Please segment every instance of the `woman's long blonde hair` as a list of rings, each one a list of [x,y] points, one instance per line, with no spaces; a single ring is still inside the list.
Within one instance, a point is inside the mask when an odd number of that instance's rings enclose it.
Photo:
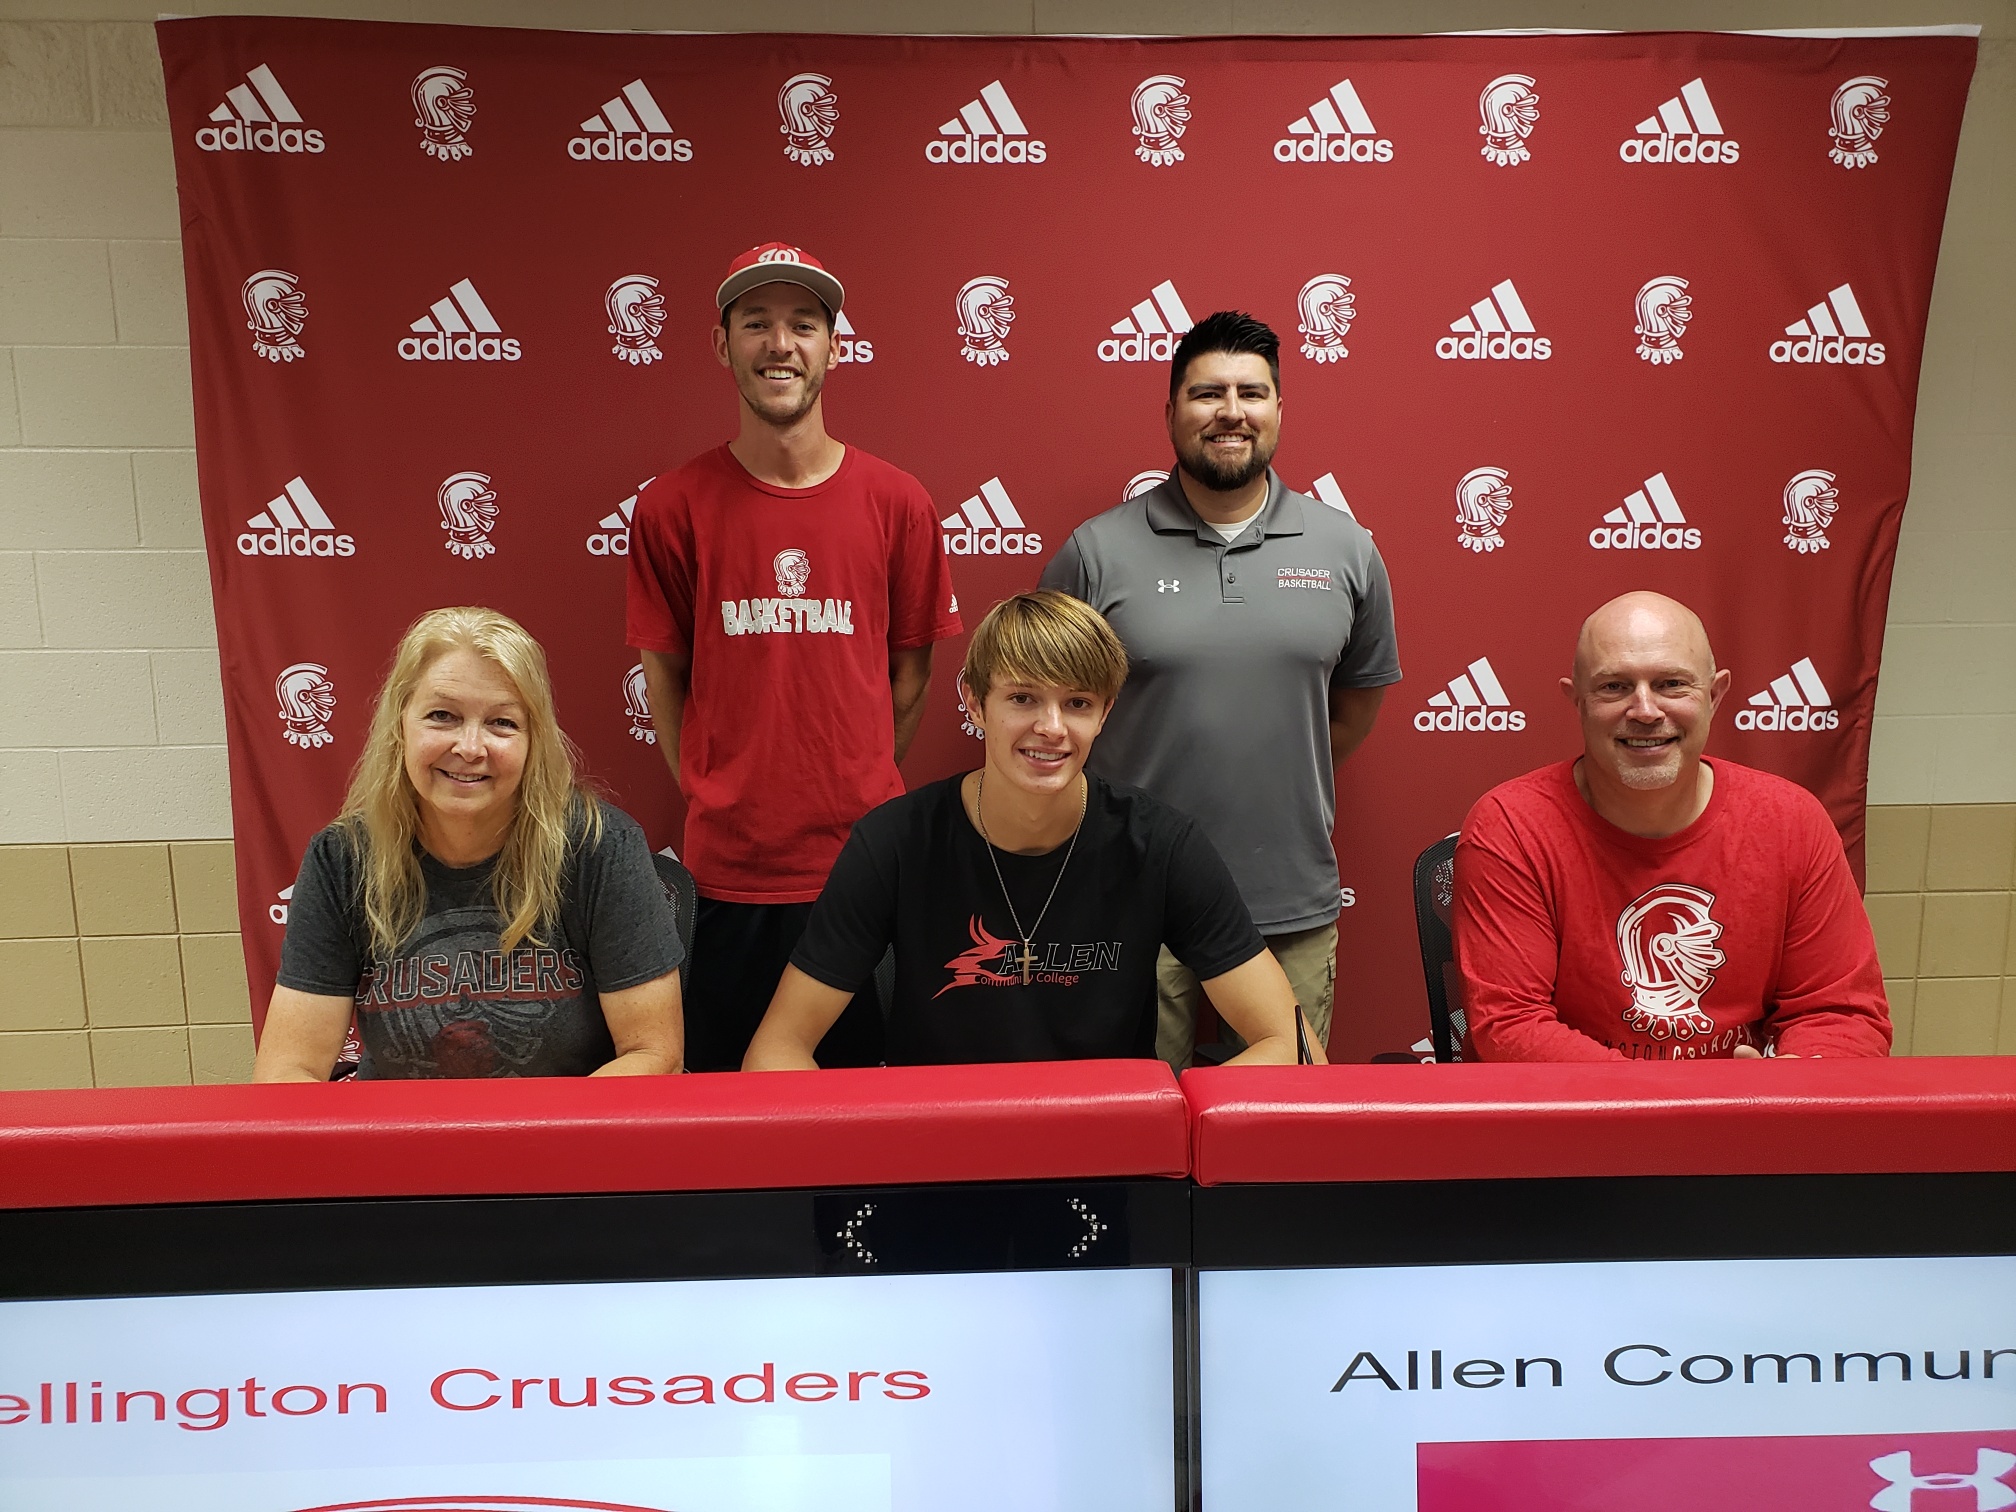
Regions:
[[[419,832],[419,799],[405,771],[404,714],[423,674],[443,653],[467,649],[494,663],[513,684],[525,714],[526,759],[513,818],[494,873],[494,903],[505,923],[499,944],[507,952],[529,937],[537,944],[556,922],[571,828],[584,844],[599,839],[602,821],[598,801],[580,779],[578,753],[558,726],[546,660],[540,645],[514,620],[485,607],[451,607],[428,612],[415,621],[402,637],[378,697],[366,745],[357,762],[338,822],[346,826],[359,853],[362,901],[374,951],[389,955],[415,931],[424,914],[426,889],[415,842]]]

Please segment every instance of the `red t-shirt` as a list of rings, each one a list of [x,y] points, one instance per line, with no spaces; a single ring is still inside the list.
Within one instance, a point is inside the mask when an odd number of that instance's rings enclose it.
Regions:
[[[1453,924],[1475,1059],[1568,1061],[1728,1057],[1739,1044],[1805,1056],[1886,1056],[1892,1035],[1873,937],[1838,835],[1816,798],[1788,780],[1716,759],[1711,800],[1695,822],[1671,837],[1633,837],[1600,817],[1578,793],[1571,761],[1543,768],[1491,790],[1467,815],[1455,859]]]
[[[688,804],[683,857],[703,895],[733,903],[813,902],[856,818],[905,791],[895,762],[889,655],[955,635],[961,629],[934,507],[920,482],[852,446],[833,476],[815,487],[788,490],[756,480],[724,445],[655,480],[640,492],[631,531],[626,624],[631,647],[691,658],[681,738],[682,783]]]

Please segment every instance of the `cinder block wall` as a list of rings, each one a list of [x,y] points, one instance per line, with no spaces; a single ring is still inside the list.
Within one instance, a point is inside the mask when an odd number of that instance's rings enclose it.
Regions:
[[[151,25],[159,0],[0,0],[0,1088],[242,1078],[251,1051],[231,885],[221,690],[195,486],[187,340],[171,150]],[[569,0],[261,0],[181,5],[183,13],[270,12],[455,23],[626,29],[1039,33],[1403,32],[1514,27],[1707,29],[1985,24],[1981,58],[1966,117],[1925,357],[1912,498],[1900,544],[1872,756],[1869,897],[1904,1052],[1926,1054],[2016,1052],[2016,342],[2016,0],[1974,0],[1958,9],[1911,0],[1415,0]],[[1195,234],[1235,238],[1253,229],[1205,219]]]

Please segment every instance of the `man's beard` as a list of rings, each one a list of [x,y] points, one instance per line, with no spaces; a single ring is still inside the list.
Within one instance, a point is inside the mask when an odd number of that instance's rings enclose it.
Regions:
[[[1648,791],[1667,788],[1677,781],[1682,763],[1681,752],[1677,746],[1670,749],[1668,755],[1655,766],[1639,766],[1620,763],[1617,769],[1619,779],[1625,787],[1633,790]]]
[[[1271,462],[1272,449],[1263,449],[1257,437],[1251,443],[1247,460],[1242,463],[1230,463],[1212,455],[1208,441],[1193,442],[1189,447],[1177,446],[1177,462],[1184,472],[1211,491],[1228,493],[1240,490],[1265,474]]]
[[[824,374],[808,374],[804,387],[802,401],[788,408],[779,405],[777,395],[767,387],[755,369],[745,374],[737,372],[738,386],[746,404],[760,419],[780,429],[787,428],[802,419],[817,404],[823,390]]]

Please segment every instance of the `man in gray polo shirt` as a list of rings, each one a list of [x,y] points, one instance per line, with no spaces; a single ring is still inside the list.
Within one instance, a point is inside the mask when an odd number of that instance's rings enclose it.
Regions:
[[[1350,517],[1287,488],[1269,466],[1280,432],[1278,337],[1243,312],[1218,312],[1192,328],[1174,352],[1166,418],[1177,461],[1167,482],[1081,524],[1042,573],[1042,585],[1071,593],[1103,612],[1126,644],[1132,669],[1089,764],[1105,778],[1139,786],[1194,816],[1228,863],[1242,895],[1319,1037],[1327,1041],[1333,999],[1340,889],[1331,833],[1335,818],[1334,770],[1370,733],[1386,686],[1400,680],[1388,578],[1369,534]],[[1158,1053],[1180,1071],[1191,1059],[1203,996],[1194,978],[1165,950],[1161,959]]]

